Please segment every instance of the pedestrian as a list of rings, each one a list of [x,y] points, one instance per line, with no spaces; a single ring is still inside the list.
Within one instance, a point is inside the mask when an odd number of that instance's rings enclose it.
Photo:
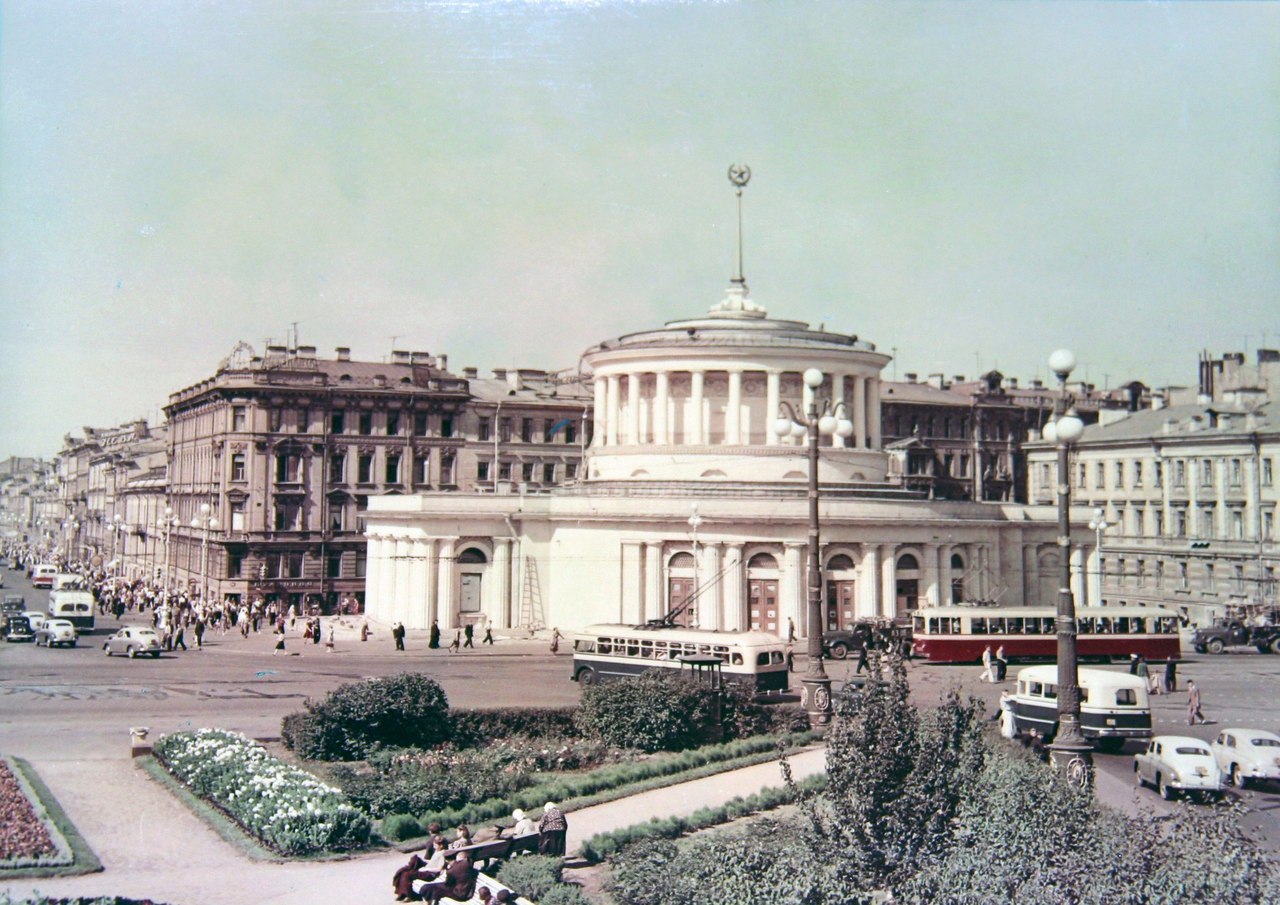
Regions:
[[[318,616],[313,619],[312,638],[313,645],[317,645],[321,642],[322,627],[321,620]]]
[[[1129,667],[1128,671],[1130,675],[1138,675],[1138,663],[1139,655],[1136,653],[1131,653]]]
[[[184,628],[183,621],[179,619],[174,635],[173,649],[181,648],[185,653],[188,649],[184,637]]]
[[[559,642],[563,637],[556,627],[553,627],[553,633],[550,645],[550,651],[554,656],[558,651]]]
[[[285,652],[286,634],[284,630],[280,629],[277,633],[277,638],[273,652],[273,656]]]
[[[369,626],[367,620],[362,620],[361,627],[361,642],[367,642],[369,634]]]
[[[1201,709],[1201,696],[1199,688],[1195,684],[1193,680],[1187,683],[1188,691],[1188,698],[1187,721],[1188,725],[1194,725],[1198,722],[1204,724],[1206,721]]]
[[[335,627],[332,622],[329,627],[328,634],[326,640],[326,648],[328,653],[333,653],[335,650]]]
[[[1140,655],[1134,655],[1136,658],[1132,671],[1135,676],[1146,681],[1149,677],[1149,668],[1146,659]]]
[[[486,625],[484,636],[482,640],[482,644],[486,644],[493,645],[494,643],[491,626]]]
[[[474,649],[473,637],[474,631],[473,624],[469,623],[464,626],[464,639],[465,637],[464,647]]]
[[[855,670],[855,674],[860,674],[867,670],[868,664],[868,653],[866,640],[858,649],[858,656]]]
[[[993,667],[993,657],[990,645],[986,645],[982,654],[982,661],[984,668],[979,677],[979,681],[986,682],[994,682]]]
[[[395,651],[405,651],[405,629],[402,623],[398,621],[393,625],[392,634],[395,644]]]
[[[1005,649],[1003,644],[999,644],[994,657],[994,665],[995,681],[1001,683],[1005,681],[1007,669],[1007,662]]]
[[[789,617],[788,620],[788,641],[792,643],[796,642],[797,636],[793,619]]]
[[[563,856],[565,852],[565,839],[567,832],[567,821],[563,813],[551,802],[547,802],[544,806],[544,814],[539,824],[539,831],[540,835],[538,853],[546,855]]]
[[[441,633],[437,620],[433,620],[430,630],[429,637],[429,649],[439,649]]]
[[[459,651],[461,646],[461,631],[455,631],[455,636],[448,648],[451,654]]]
[[[1166,661],[1164,675],[1164,690],[1166,694],[1173,693],[1176,689],[1177,684],[1176,677],[1176,661],[1171,657]]]
[[[203,639],[206,629],[206,620],[202,617],[198,617],[195,623],[194,628],[195,641],[197,649],[202,649],[203,645]]]

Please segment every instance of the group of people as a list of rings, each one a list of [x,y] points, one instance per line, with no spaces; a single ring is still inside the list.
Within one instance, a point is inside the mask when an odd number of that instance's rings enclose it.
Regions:
[[[1177,690],[1176,665],[1176,660],[1172,658],[1167,659],[1162,676],[1151,669],[1145,657],[1134,652],[1130,657],[1129,673],[1147,680],[1149,694],[1171,693]]]
[[[991,646],[987,645],[982,653],[983,671],[979,677],[979,681],[995,683],[1001,683],[1005,681],[1008,663],[1004,646],[1000,645],[993,655]]]
[[[514,901],[509,889],[492,893],[486,888],[477,889],[477,872],[472,855],[472,847],[505,838],[516,839],[537,834],[539,854],[564,856],[567,821],[562,811],[552,802],[547,802],[540,822],[536,824],[523,810],[517,808],[512,814],[513,824],[509,831],[500,826],[472,832],[467,825],[458,826],[453,841],[447,840],[439,823],[430,823],[427,828],[430,841],[423,855],[414,854],[407,863],[395,872],[392,880],[397,902],[416,901],[438,902],[443,901],[466,902],[478,894],[483,902],[503,902]],[[414,884],[419,882],[424,884],[416,890]]]

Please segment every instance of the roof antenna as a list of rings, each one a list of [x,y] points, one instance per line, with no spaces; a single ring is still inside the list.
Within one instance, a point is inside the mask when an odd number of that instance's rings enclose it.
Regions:
[[[738,222],[737,270],[732,282],[746,288],[743,266],[743,208],[742,204],[743,190],[750,180],[751,176],[751,169],[746,164],[734,164],[729,167],[728,176],[731,183],[736,187]]]

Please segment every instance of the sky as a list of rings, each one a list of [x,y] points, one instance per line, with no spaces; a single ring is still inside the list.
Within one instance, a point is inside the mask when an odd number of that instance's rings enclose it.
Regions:
[[[394,348],[447,354],[449,366],[575,368],[584,349],[601,340],[701,314],[721,299],[735,268],[737,213],[728,165],[746,163],[744,263],[752,300],[774,315],[857,335],[896,357],[885,373],[1047,375],[1046,356],[1060,346],[1077,352],[1080,378],[1096,383],[1194,384],[1197,355],[1280,346],[1280,3],[1107,2],[627,2],[336,0],[4,0],[0,5],[0,455],[54,455],[64,435],[144,417],[157,420],[170,393],[207,377],[238,342],[284,341],[295,322],[299,342],[381,361]]]

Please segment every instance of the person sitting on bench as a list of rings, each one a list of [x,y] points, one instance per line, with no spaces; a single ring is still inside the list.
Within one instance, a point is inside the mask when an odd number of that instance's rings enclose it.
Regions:
[[[423,901],[434,903],[444,900],[466,902],[475,895],[477,873],[466,851],[461,851],[445,871],[443,883],[426,885],[422,890]]]

